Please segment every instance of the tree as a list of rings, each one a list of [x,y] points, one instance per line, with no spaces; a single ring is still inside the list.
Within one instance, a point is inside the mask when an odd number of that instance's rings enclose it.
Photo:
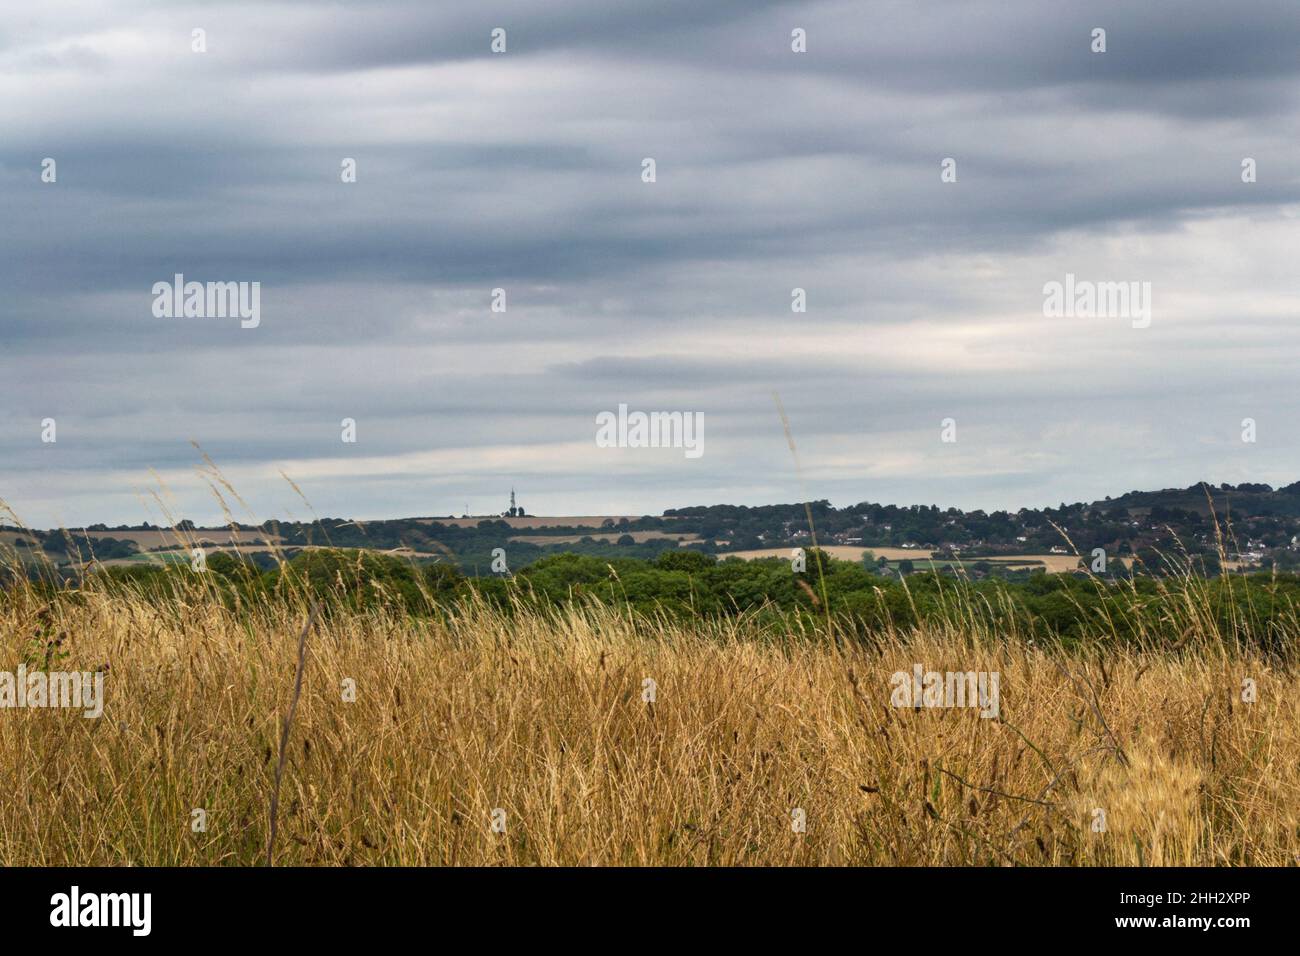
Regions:
[[[665,551],[658,556],[654,563],[659,568],[665,570],[678,570],[690,572],[700,572],[716,564],[716,558],[712,555],[693,550],[683,550],[674,551]]]

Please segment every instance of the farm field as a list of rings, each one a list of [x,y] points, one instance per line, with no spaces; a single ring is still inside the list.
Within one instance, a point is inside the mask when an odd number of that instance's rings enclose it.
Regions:
[[[253,544],[263,541],[274,542],[275,536],[259,530],[253,531],[234,530],[226,528],[199,528],[191,531],[179,531],[171,529],[111,531],[87,531],[77,530],[68,532],[74,541],[90,537],[91,541],[103,538],[112,538],[135,541],[142,551],[165,547],[188,547],[190,542],[211,542],[216,545]]]
[[[524,530],[553,527],[573,527],[601,529],[605,522],[617,522],[622,520],[637,521],[643,516],[549,516],[502,517],[493,515],[464,518],[419,518],[411,520],[423,524],[440,524],[457,527],[475,527],[482,521],[502,521],[512,528]]]
[[[892,563],[910,559],[917,568],[924,568],[933,563],[937,567],[956,565],[969,565],[983,560],[994,566],[1011,567],[1028,567],[1041,566],[1051,573],[1059,573],[1074,570],[1078,565],[1078,558],[1073,555],[1048,554],[1034,555],[1000,555],[992,557],[971,557],[960,561],[938,560],[932,561],[927,550],[890,547],[869,547],[833,545],[821,548],[832,556],[841,560],[860,561],[864,553],[869,551],[878,558],[882,557]],[[719,554],[719,558],[736,557],[748,560],[776,557],[788,558],[793,548],[779,548],[737,551]]]
[[[278,540],[276,535],[257,530],[248,531],[225,528],[202,528],[186,531],[169,529],[89,531],[79,529],[71,529],[65,532],[73,543],[84,548],[88,538],[93,548],[93,541],[108,539],[135,542],[142,553],[164,548],[188,548],[195,544],[207,542],[214,546],[253,545],[263,542],[274,545]],[[0,546],[12,547],[15,540],[19,538],[32,539],[32,535],[11,529],[0,529]]]
[[[748,560],[777,557],[789,558],[794,547],[757,549],[726,552],[717,554],[720,560],[734,557]],[[848,546],[830,545],[821,549],[837,559],[859,562],[867,549],[859,546]],[[915,551],[906,553],[914,556],[922,553]]]
[[[594,530],[585,534],[553,535],[513,535],[507,540],[542,545],[579,542],[586,536],[598,541],[613,542],[625,534],[638,543],[649,540],[664,539],[676,540],[680,544],[700,540],[697,535],[671,532],[653,531],[609,531],[608,529]]]

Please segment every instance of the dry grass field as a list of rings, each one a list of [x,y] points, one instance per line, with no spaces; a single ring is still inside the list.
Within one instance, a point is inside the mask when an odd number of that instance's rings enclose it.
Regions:
[[[512,528],[524,530],[557,527],[569,527],[601,529],[606,521],[616,523],[621,520],[638,521],[640,516],[603,515],[597,516],[543,516],[503,517],[495,515],[480,515],[466,518],[440,517],[414,519],[423,524],[440,524],[453,527],[475,527],[484,520],[502,521]]]
[[[585,536],[597,541],[612,543],[625,534],[631,537],[635,542],[640,543],[648,540],[667,539],[675,540],[680,544],[700,540],[697,535],[675,532],[645,531],[604,531],[595,530],[583,534],[561,535],[517,535],[509,537],[509,541],[542,545],[580,542]]]
[[[261,531],[234,530],[227,528],[206,528],[189,531],[179,531],[171,529],[111,531],[92,531],[74,530],[66,532],[72,540],[79,543],[88,538],[93,541],[103,538],[112,538],[135,541],[143,553],[158,548],[187,548],[210,542],[219,546],[228,546],[236,544],[249,545],[261,542],[276,543],[279,538]]]
[[[876,558],[884,558],[890,561],[912,560],[917,568],[925,568],[931,560],[929,550],[874,546],[868,547],[838,545],[822,546],[823,551],[835,558],[858,562],[866,551],[870,551]],[[984,559],[1003,565],[1020,565],[1029,568],[1040,566],[1050,573],[1058,573],[1076,570],[1079,565],[1079,557],[1072,554],[1051,554],[1023,555],[1000,555]],[[720,553],[719,558],[736,557],[748,560],[776,557],[788,558],[794,549],[788,547],[737,551]],[[980,557],[972,557],[965,560],[978,561]]]
[[[717,558],[722,559],[734,557],[749,560],[777,557],[788,559],[795,548],[791,547],[756,549],[725,552],[720,552]],[[827,545],[820,548],[827,554],[838,559],[859,562],[867,549],[859,546]],[[906,556],[916,559],[928,557],[928,552],[914,551],[905,551],[901,549],[870,549],[879,556],[890,557],[883,552],[896,550],[901,552]]]
[[[254,865],[265,861],[277,766],[284,757],[273,855],[277,864],[589,865],[941,865],[1294,864],[1300,854],[1300,704],[1294,671],[1231,648],[1220,635],[1190,632],[1175,650],[1120,650],[1103,644],[1069,653],[958,627],[885,633],[855,643],[758,624],[746,617],[673,625],[594,605],[504,614],[475,603],[454,607],[445,619],[410,618],[383,609],[323,612],[298,648],[309,607],[292,599],[231,611],[195,591],[163,606],[89,582],[52,603],[23,587],[0,596],[0,669],[13,669],[33,648],[33,635],[57,635],[61,670],[107,668],[103,717],[87,720],[78,710],[0,709],[0,865]],[[986,719],[970,707],[916,709],[891,705],[891,674],[934,669],[999,673],[999,715]],[[1244,678],[1257,681],[1257,701],[1241,700]],[[196,809],[206,811],[206,829],[195,832]]]

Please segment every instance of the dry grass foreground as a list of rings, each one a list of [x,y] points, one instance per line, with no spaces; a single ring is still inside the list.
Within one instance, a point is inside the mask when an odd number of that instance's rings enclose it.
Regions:
[[[406,864],[933,865],[1293,864],[1300,853],[1300,713],[1293,672],[1195,640],[1175,651],[1065,654],[964,633],[884,634],[876,647],[766,631],[747,619],[672,626],[597,608],[509,616],[466,605],[444,622],[371,612],[326,614],[308,638],[302,692],[288,740],[274,862],[310,865]],[[104,717],[86,720],[77,710],[0,710],[0,865],[254,865],[263,862],[282,722],[290,706],[305,608],[271,605],[238,615],[199,599],[162,606],[89,589],[52,609],[69,671],[109,663]],[[929,669],[997,671],[1001,676],[1001,717],[983,720],[972,710],[891,708],[889,675],[917,663]],[[13,668],[36,625],[41,603],[19,593],[0,603],[4,667]],[[1246,676],[1258,684],[1257,702],[1240,701]],[[655,703],[642,700],[645,678],[656,681]],[[193,810],[206,810],[206,830],[195,833]],[[793,830],[794,809],[804,810],[806,833]],[[1106,830],[1092,830],[1097,808],[1106,810]],[[356,682],[356,702],[342,700],[348,678]]]

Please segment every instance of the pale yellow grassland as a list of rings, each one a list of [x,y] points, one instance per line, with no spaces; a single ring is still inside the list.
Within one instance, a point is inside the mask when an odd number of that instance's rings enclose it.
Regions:
[[[509,616],[465,605],[444,624],[384,612],[328,614],[308,637],[303,691],[289,739],[274,859],[281,864],[622,864],[709,865],[864,864],[940,865],[1293,864],[1300,852],[1300,707],[1294,673],[1193,640],[1179,651],[1069,654],[998,642],[992,635],[938,631],[882,634],[876,647],[791,635],[745,619],[672,625],[601,608]],[[68,671],[110,664],[102,719],[66,710],[0,710],[0,865],[255,865],[263,858],[281,721],[289,707],[305,608],[274,604],[252,610],[247,621],[200,596],[163,606],[89,589],[80,603],[59,601],[52,612]],[[982,719],[974,709],[909,709],[890,706],[891,675],[916,663],[930,670],[995,671],[1000,675],[1000,719]],[[2,669],[14,669],[42,605],[21,595],[0,604]],[[1257,681],[1257,702],[1240,700],[1244,677]],[[192,832],[193,809],[206,810],[207,832]],[[490,829],[493,809],[505,810],[505,833]],[[806,833],[791,831],[794,809],[805,811]],[[1091,830],[1097,808],[1106,810],[1106,832]],[[356,702],[343,701],[344,680],[356,681]],[[656,683],[654,704],[642,700],[647,677]]]

